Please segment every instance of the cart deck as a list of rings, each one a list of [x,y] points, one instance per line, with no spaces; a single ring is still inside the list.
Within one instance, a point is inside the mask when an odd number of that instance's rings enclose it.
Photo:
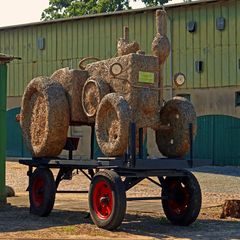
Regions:
[[[201,205],[201,190],[196,178],[187,169],[198,166],[206,165],[206,161],[198,160],[192,158],[192,143],[190,150],[190,159],[174,158],[143,158],[143,144],[141,131],[139,135],[139,151],[136,155],[135,128],[135,124],[131,124],[131,133],[129,137],[129,146],[128,151],[123,157],[99,157],[93,160],[93,141],[91,141],[91,159],[72,159],[72,151],[76,149],[69,138],[66,144],[69,155],[68,159],[64,158],[44,158],[20,159],[19,163],[29,166],[28,174],[29,182],[28,188],[30,203],[30,212],[36,215],[43,216],[49,215],[53,208],[55,200],[55,196],[57,192],[66,193],[88,193],[85,191],[58,191],[58,186],[62,180],[71,180],[73,175],[73,170],[79,170],[90,180],[89,195],[89,208],[91,217],[93,221],[98,227],[110,230],[117,228],[123,221],[125,214],[127,201],[140,200],[161,199],[164,212],[166,216],[173,224],[180,225],[188,225],[195,221],[200,211]],[[144,179],[148,180],[162,189],[159,197],[146,197],[126,198],[126,192]],[[51,169],[59,169],[56,179],[54,178]],[[189,131],[191,140],[191,125]],[[158,180],[150,178],[156,176]]]
[[[125,159],[121,158],[115,158],[101,157],[96,160],[90,159],[77,159],[55,158],[43,158],[21,159],[20,158],[19,163],[30,166],[37,167],[41,165],[46,165],[52,168],[58,168],[62,166],[75,168],[80,169],[102,168],[106,168],[108,167],[113,168],[141,170],[146,169],[150,170],[153,169],[181,169],[199,166],[202,165],[199,161],[196,165],[196,160],[193,165],[191,160],[180,159],[162,158],[149,158],[144,160],[142,159],[137,159],[134,167],[129,166]],[[147,165],[146,163],[147,160]]]

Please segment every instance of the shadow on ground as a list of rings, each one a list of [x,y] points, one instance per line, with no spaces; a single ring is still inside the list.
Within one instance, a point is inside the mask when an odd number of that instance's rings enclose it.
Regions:
[[[223,175],[236,177],[240,177],[240,167],[228,166],[223,167],[217,166],[205,166],[201,167],[191,169],[188,169],[194,172],[205,173],[218,174]]]
[[[240,239],[239,227],[240,223],[239,221],[217,220],[212,219],[208,220],[198,220],[190,226],[186,227],[173,226],[162,216],[154,216],[143,214],[134,214],[128,213],[125,217],[124,221],[118,230],[114,232],[119,237],[124,237],[126,234],[134,239],[137,235],[159,239],[166,239],[170,237],[175,238],[200,239]],[[54,227],[62,227],[60,231],[68,230],[68,234],[74,233],[72,234],[87,234],[91,231],[94,231],[94,236],[108,236],[112,233],[95,227],[90,218],[86,218],[89,212],[83,211],[77,211],[55,210],[47,217],[43,218],[29,214],[29,209],[24,207],[6,206],[0,208],[0,233],[18,232],[22,232],[46,229]]]

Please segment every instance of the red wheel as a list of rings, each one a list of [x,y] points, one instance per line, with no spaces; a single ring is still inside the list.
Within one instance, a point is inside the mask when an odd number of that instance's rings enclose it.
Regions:
[[[110,186],[107,182],[103,181],[101,181],[96,184],[94,189],[93,192],[93,206],[94,210],[99,218],[102,219],[108,219],[110,216],[112,212],[113,208],[113,196],[112,191]]]
[[[54,178],[52,173],[49,169],[45,169],[37,168],[32,175],[30,181],[29,192],[30,208],[30,212],[33,214],[40,216],[48,216],[50,213],[54,205],[56,189],[55,184]]]
[[[184,185],[179,181],[169,181],[168,186],[168,190],[170,193],[170,198],[168,202],[169,208],[172,213],[173,214],[177,215],[181,215],[185,213],[186,212],[190,196],[189,195],[189,187]],[[174,195],[171,199],[171,193],[174,193]]]
[[[116,229],[121,223],[125,215],[126,209],[126,197],[124,185],[120,177],[116,172],[109,170],[105,170],[97,173],[94,177],[91,183],[89,193],[89,205],[91,217],[93,221],[98,227],[110,230]]]
[[[162,200],[162,204],[164,212],[169,221],[176,225],[186,226],[189,225],[195,221],[200,211],[201,207],[201,190],[197,180],[194,175],[188,172],[187,176],[181,177],[166,177],[162,183],[163,187],[162,194],[163,199]]]
[[[40,178],[38,178],[33,182],[32,189],[32,200],[35,206],[38,207],[42,205],[44,201],[44,194],[45,196],[44,187],[44,179]]]

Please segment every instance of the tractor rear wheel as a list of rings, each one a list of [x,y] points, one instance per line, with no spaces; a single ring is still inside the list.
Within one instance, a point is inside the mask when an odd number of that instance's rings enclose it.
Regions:
[[[59,82],[58,82],[45,77],[38,77],[29,82],[22,99],[20,122],[24,139],[29,150],[34,157],[54,157],[60,154],[66,142],[69,124],[70,113],[69,112],[69,106],[65,91]]]
[[[190,149],[190,133],[189,128],[192,123],[192,132],[194,137],[196,133],[196,113],[192,104],[186,99],[182,97],[175,97],[166,103],[162,108],[160,112],[160,121],[164,127],[156,131],[156,141],[159,151],[165,156],[174,158],[179,157],[183,157]]]

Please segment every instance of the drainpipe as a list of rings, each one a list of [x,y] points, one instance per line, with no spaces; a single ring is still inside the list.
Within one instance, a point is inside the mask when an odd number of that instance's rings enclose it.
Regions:
[[[167,15],[170,23],[170,37],[169,35],[170,41],[170,97],[172,100],[173,96],[173,51],[172,47],[173,39],[172,40],[173,34],[173,22],[171,18]]]
[[[6,126],[7,128],[6,117],[6,102],[7,96],[6,98],[7,88],[7,63],[8,63],[14,59],[14,57],[10,57],[5,55],[0,54],[0,204],[5,204],[6,202],[6,186],[5,177],[6,157],[6,137],[7,133]]]

